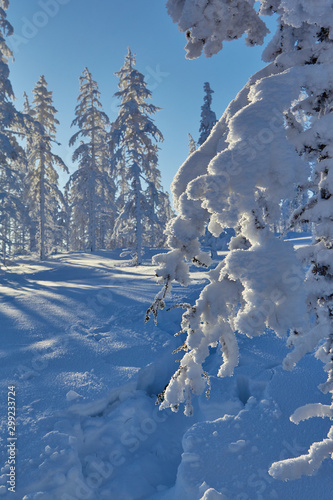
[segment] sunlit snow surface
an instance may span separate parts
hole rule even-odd
[[[283,342],[270,334],[253,340],[244,337],[240,341],[241,353],[240,364],[232,378],[221,379],[216,377],[220,363],[220,353],[212,352],[205,368],[211,375],[211,391],[209,400],[204,396],[194,400],[194,417],[186,418],[182,412],[158,411],[156,395],[162,391],[176,368],[175,362],[180,356],[171,352],[184,342],[182,335],[174,337],[179,329],[181,313],[179,309],[161,312],[157,328],[151,322],[144,324],[145,311],[159,290],[150,261],[153,251],[147,252],[144,266],[134,267],[117,252],[103,252],[93,255],[78,253],[54,257],[43,263],[22,258],[0,275],[0,315],[1,335],[0,356],[2,465],[7,461],[6,439],[7,386],[14,383],[17,393],[17,493],[7,492],[6,467],[1,470],[0,494],[3,498],[47,500],[208,500],[331,499],[332,461],[326,460],[316,476],[285,483],[273,479],[267,472],[272,462],[305,453],[312,441],[324,439],[330,426],[329,419],[312,419],[296,427],[288,418],[300,405],[317,402],[330,403],[316,387],[326,379],[321,363],[308,355],[292,373],[282,371],[281,363],[287,351]],[[175,287],[168,305],[184,301],[193,303],[205,284],[204,273],[196,272],[194,282],[189,288]]]

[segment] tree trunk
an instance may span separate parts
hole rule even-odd
[[[90,252],[94,252],[96,248],[96,218],[95,195],[95,182],[96,168],[95,145],[95,129],[94,106],[93,97],[92,100],[92,108],[93,112],[92,125],[91,141],[92,147],[92,154],[91,177],[91,181],[89,189],[89,226],[88,230],[89,236],[89,246]]]
[[[40,260],[45,260],[46,256],[45,247],[45,189],[45,172],[44,155],[42,151],[40,159]]]
[[[142,224],[141,203],[140,205],[141,197],[141,188],[140,179],[138,176],[135,180],[135,207],[136,229],[136,244],[137,256],[137,260],[136,264],[141,266],[142,260]]]

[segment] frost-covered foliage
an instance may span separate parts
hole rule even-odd
[[[266,26],[259,16],[254,6],[256,0],[167,0],[167,6],[168,12],[172,18],[173,22],[177,23],[179,30],[186,33],[187,40],[186,49],[188,59],[198,58],[203,53],[209,57],[221,50],[224,41],[229,41],[240,38],[246,33],[245,41],[247,45],[252,46],[257,44],[261,45],[268,31]],[[275,2],[268,2],[272,4]]]
[[[73,155],[73,161],[78,163],[78,169],[71,175],[67,188],[71,212],[71,247],[76,250],[88,249],[93,252],[96,248],[105,248],[106,242],[110,240],[116,217],[115,195],[116,189],[114,177],[111,166],[111,157],[108,145],[107,127],[109,123],[109,119],[103,111],[97,82],[93,80],[91,73],[86,67],[80,77],[80,92],[75,112],[76,117],[71,124],[79,129],[70,140],[70,147],[80,142]]]
[[[311,224],[303,224],[299,222],[292,220],[292,216],[294,212],[305,205],[309,200],[312,196],[313,191],[313,187],[309,183],[308,189],[302,189],[298,186],[294,194],[294,198],[290,200],[283,200],[281,206],[281,219],[279,224],[276,228],[276,231],[285,234],[292,229],[298,232],[304,232],[311,231]]]
[[[204,90],[205,94],[204,99],[204,103],[201,108],[201,119],[199,131],[200,135],[198,141],[199,146],[203,144],[208,137],[213,127],[217,121],[215,112],[211,110],[212,99],[212,95],[214,92],[210,87],[210,85],[207,81],[204,85]]]
[[[303,40],[307,41],[303,64],[308,67],[308,78],[304,85],[302,99],[296,102],[288,116],[289,134],[301,156],[313,165],[312,180],[299,188],[304,195],[310,186],[314,194],[308,201],[295,211],[292,217],[293,224],[310,224],[313,228],[313,244],[299,250],[300,258],[308,269],[305,285],[308,308],[313,319],[312,324],[305,330],[295,331],[289,341],[292,351],[287,357],[284,364],[287,369],[292,369],[303,356],[318,346],[316,356],[323,361],[325,370],[328,374],[328,381],[320,386],[322,392],[333,394],[333,226],[332,216],[333,210],[333,139],[331,126],[333,105],[333,47],[332,6],[331,2],[321,2],[311,7],[307,5],[302,12],[298,1],[295,11],[299,14],[296,18],[294,12],[288,11],[283,17],[303,34]],[[333,451],[333,426],[326,439],[311,446],[307,455],[273,464],[270,471],[273,476],[282,479],[292,479],[305,475],[311,475]],[[313,417],[332,417],[332,407],[327,407],[320,404],[311,404],[295,412],[291,419],[294,423]],[[300,55],[298,50],[297,57],[300,64]],[[303,120],[298,119],[303,116]]]
[[[160,172],[157,166],[158,160],[158,148],[155,141],[163,141],[163,136],[150,117],[160,109],[146,101],[151,97],[151,93],[147,88],[144,75],[134,68],[136,61],[135,56],[129,48],[123,67],[116,74],[119,79],[119,91],[114,95],[120,99],[119,115],[112,125],[110,142],[113,158],[120,180],[119,215],[116,221],[113,237],[116,243],[134,248],[136,255],[136,263],[141,264],[142,245],[157,245],[162,243],[165,224],[165,214],[168,210],[169,197],[161,190],[160,177]]]
[[[47,82],[42,74],[33,91],[34,97],[31,109],[31,115],[40,126],[32,129],[27,141],[28,171],[26,179],[27,184],[30,216],[37,230],[36,235],[37,243],[40,259],[44,260],[56,244],[56,238],[60,229],[58,225],[58,214],[64,207],[63,195],[58,186],[58,174],[55,168],[56,165],[68,173],[67,167],[59,156],[51,151],[56,135],[56,127],[59,123],[55,116],[57,112],[53,105],[52,92],[47,89]]]

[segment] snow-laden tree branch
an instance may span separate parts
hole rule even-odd
[[[277,0],[273,2],[261,1],[260,14],[271,15],[274,11],[280,16],[278,30],[264,52],[264,59],[271,64],[251,78],[249,82],[230,105],[204,144],[187,159],[174,179],[172,188],[179,215],[167,229],[170,252],[155,258],[161,283],[174,280],[185,286],[190,282],[189,262],[210,262],[201,249],[199,239],[206,227],[217,237],[225,226],[236,228],[236,236],[230,241],[230,254],[208,276],[210,281],[196,302],[183,316],[182,327],[187,333],[187,340],[181,347],[185,352],[179,367],[163,394],[162,408],[170,407],[177,412],[180,403],[185,403],[185,413],[191,414],[191,393],[202,394],[206,378],[202,365],[209,354],[209,347],[220,346],[223,360],[218,376],[231,375],[238,361],[237,334],[244,334],[250,337],[263,334],[267,329],[274,330],[279,337],[290,331],[289,345],[295,348],[285,361],[285,367],[290,368],[306,353],[324,339],[327,344],[317,352],[329,375],[328,382],[321,387],[326,393],[333,390],[332,338],[333,296],[331,283],[332,219],[331,146],[332,74],[332,9],[329,1]],[[317,185],[313,198],[293,215],[296,221],[314,224],[315,244],[301,251],[301,258],[309,268],[306,288],[303,284],[305,275],[292,247],[275,237],[270,229],[281,216],[281,200],[292,199],[295,189],[308,189],[311,167],[315,163],[312,185]],[[225,4],[220,2],[168,2],[169,11],[182,28],[191,29],[189,43],[190,57],[200,54],[209,37],[204,37],[199,44],[194,35],[199,20],[194,17],[208,7],[217,8]],[[304,473],[312,473],[332,451],[332,430],[327,439],[312,446],[308,456],[273,464],[274,477],[292,478]],[[306,408],[306,416],[329,416],[330,410],[315,405]],[[200,18],[210,36],[215,36],[216,22],[213,30],[204,15]],[[229,14],[239,2],[228,2]],[[235,17],[242,21],[242,12],[235,11]],[[295,420],[305,416],[301,411],[295,415]]]
[[[229,41],[240,38],[246,33],[245,43],[250,46],[263,44],[264,38],[268,32],[266,25],[260,18],[254,7],[255,0],[223,0],[167,0],[167,6],[168,12],[174,22],[177,23],[179,30],[186,33],[187,40],[186,49],[188,59],[198,58],[203,52],[208,57],[212,56],[222,49],[223,41]]]
[[[208,229],[217,237],[225,226],[237,228],[237,235],[231,241],[229,255],[216,269],[207,273],[210,281],[199,297],[190,316],[184,315],[182,327],[188,334],[185,354],[176,373],[165,392],[162,407],[178,408],[179,403],[186,402],[190,391],[200,394],[206,384],[202,365],[209,353],[209,347],[220,345],[223,361],[218,376],[231,375],[238,362],[236,331],[251,337],[265,333],[266,329],[272,329],[280,336],[285,336],[291,327],[301,328],[306,320],[305,297],[302,293],[303,272],[292,248],[271,234],[269,227],[280,215],[280,200],[292,194],[293,186],[301,179],[305,182],[308,172],[292,145],[287,140],[283,113],[298,96],[303,75],[290,69],[280,73],[273,64],[255,75],[230,106],[205,143],[181,167],[172,185],[175,202],[180,214],[167,229],[168,243],[172,251],[155,257],[161,284],[166,279],[186,285],[190,282],[189,262],[201,262],[209,266],[210,258],[201,250],[199,239],[208,223]],[[257,146],[250,141],[249,132],[258,139]]]
[[[333,451],[333,428],[331,428],[326,439],[312,444],[307,455],[302,455],[298,457],[284,460],[279,462],[273,463],[269,470],[269,474],[276,479],[285,480],[283,481],[299,479],[301,476],[306,475],[310,476],[313,475],[325,459],[332,455]],[[308,418],[319,416],[315,414],[310,414]]]

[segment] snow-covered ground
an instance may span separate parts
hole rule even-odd
[[[55,257],[44,263],[22,258],[0,275],[0,307],[1,341],[0,352],[2,465],[8,460],[7,401],[7,386],[15,386],[17,415],[16,442],[16,492],[7,491],[8,466],[1,469],[0,497],[24,500],[271,500],[332,499],[332,461],[326,461],[315,476],[285,483],[273,479],[266,473],[272,462],[304,453],[313,441],[323,439],[331,425],[328,420],[312,419],[295,427],[288,418],[299,405],[315,402],[329,403],[329,399],[316,388],[325,378],[321,363],[308,355],[292,373],[282,371],[281,363],[287,350],[283,342],[270,334],[253,340],[242,337],[240,364],[232,378],[220,379],[216,377],[220,361],[220,353],[212,351],[205,368],[211,376],[211,391],[209,399],[203,396],[194,400],[194,417],[185,417],[182,412],[159,411],[155,403],[177,366],[172,351],[184,342],[182,335],[175,337],[179,329],[181,310],[161,311],[157,327],[151,322],[144,324],[145,311],[158,291],[150,258],[153,252],[147,252],[144,266],[134,267],[116,252],[102,251],[94,254],[74,253]],[[195,272],[193,284],[187,289],[175,286],[170,304],[184,301],[193,302],[205,284],[202,272]]]

